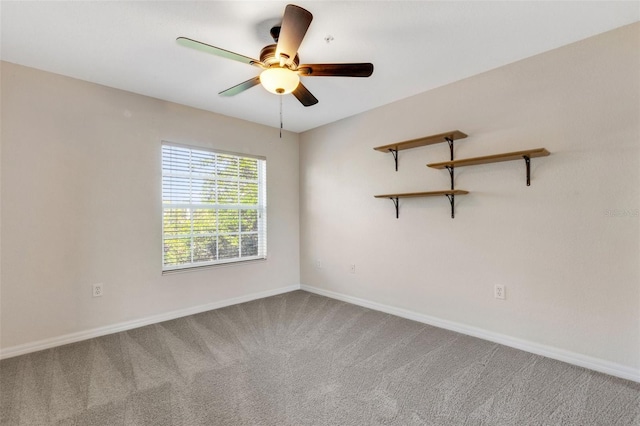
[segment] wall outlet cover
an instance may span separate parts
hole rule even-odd
[[[505,286],[503,285],[495,285],[494,290],[494,297],[497,299],[505,300],[506,298],[505,290]]]
[[[99,283],[97,284],[93,284],[92,289],[92,293],[93,297],[101,297],[103,294],[103,284]]]

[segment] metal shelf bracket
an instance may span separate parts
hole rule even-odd
[[[389,150],[392,154],[394,158],[395,166],[395,170],[397,173],[398,169],[398,151],[399,150],[390,148]]]
[[[454,194],[449,195],[448,193],[446,196],[449,200],[451,207],[451,217],[452,219],[455,218],[454,208],[455,196]]]
[[[455,194],[445,195],[449,200],[451,207],[451,218],[455,218],[454,206],[455,204]],[[454,139],[446,137],[445,139],[449,145],[450,151],[450,160],[453,161],[454,159]],[[454,166],[445,166],[450,175],[450,182],[451,182],[450,186],[451,190],[454,190]]]
[[[452,138],[446,137],[445,139],[447,142],[449,146],[450,150],[450,157],[451,161],[453,161],[454,155],[454,141]]]
[[[399,216],[399,198],[397,197],[391,197],[389,198],[394,204],[396,213],[396,217],[398,220]]]
[[[449,146],[450,150],[450,158],[452,162],[454,158],[454,140],[450,138],[445,138]],[[450,185],[451,190],[454,190],[454,166],[446,166],[446,168],[450,174],[451,186]]]
[[[452,166],[446,166],[445,168],[447,169],[450,175],[451,183],[451,188],[453,191],[454,187],[454,167]]]
[[[526,168],[526,185],[529,186],[530,186],[530,157],[526,155],[524,155],[523,158],[525,160]]]

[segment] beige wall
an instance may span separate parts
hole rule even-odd
[[[533,344],[597,359],[637,372],[640,367],[639,173],[640,145],[640,24],[635,24],[460,81],[302,134],[300,158],[301,182],[301,284],[406,310]],[[441,144],[399,153],[399,172],[394,172],[392,155],[373,151],[373,147],[456,129],[470,136],[456,144],[456,159],[545,146],[553,155],[532,161],[532,187],[525,187],[525,162],[519,161],[456,169],[456,187],[471,192],[456,199],[456,218],[451,220],[448,201],[445,197],[400,200],[400,219],[396,219],[392,201],[373,198],[374,194],[448,189],[448,172],[425,168],[426,163],[448,160],[448,145]],[[493,297],[494,284],[506,285],[507,300],[501,302]],[[356,264],[356,274],[349,274],[349,264]]]
[[[1,336],[0,346],[4,349],[115,324],[299,284],[298,135],[286,132],[278,139],[278,130],[178,105],[3,62],[2,67],[2,148],[1,179],[2,183]],[[268,261],[161,276],[161,186],[160,149],[162,140],[256,155],[267,156],[268,202]],[[91,298],[91,283],[104,283],[104,297]]]

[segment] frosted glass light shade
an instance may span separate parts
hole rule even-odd
[[[300,77],[297,73],[286,68],[275,67],[264,70],[260,75],[260,82],[265,89],[272,93],[281,95],[291,93],[298,85],[300,81]]]

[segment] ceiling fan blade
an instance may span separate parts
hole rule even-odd
[[[258,60],[207,44],[191,39],[184,37],[178,37],[176,40],[178,44],[204,52],[229,59],[264,68],[265,66]]]
[[[285,9],[278,40],[276,52],[276,58],[281,56],[286,56],[285,63],[291,65],[295,59],[299,47],[313,18],[312,14],[306,10],[296,5],[288,4]]]
[[[327,76],[350,77],[368,77],[373,73],[374,67],[372,63],[343,63],[341,64],[303,64],[298,67],[298,72],[304,76]]]
[[[306,107],[314,105],[318,103],[318,99],[301,83],[299,83],[296,89],[291,93]]]
[[[253,78],[239,84],[223,91],[218,94],[224,96],[233,96],[238,94],[242,92],[259,84],[260,82],[259,75]]]

